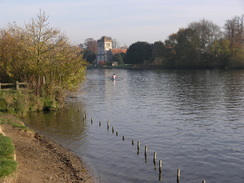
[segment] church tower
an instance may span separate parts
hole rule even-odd
[[[112,39],[108,37],[104,36],[102,37],[100,37],[102,38],[98,40],[98,45],[97,56],[96,60],[97,58],[97,64],[102,64],[103,62],[103,64],[109,61],[108,52],[111,48],[112,50]]]

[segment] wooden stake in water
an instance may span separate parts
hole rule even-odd
[[[157,152],[154,152],[153,161],[157,162],[156,161]]]
[[[99,127],[101,127],[101,121],[99,121]]]
[[[138,141],[137,144],[137,155],[141,154],[140,153],[140,141]]]
[[[163,165],[162,160],[159,160],[159,171],[162,172],[162,167]]]
[[[91,124],[93,124],[93,118],[91,118]]]
[[[109,129],[110,123],[109,119],[107,122],[107,129]]]
[[[180,169],[177,169],[177,183],[180,183]]]
[[[148,146],[145,146],[145,151],[144,152],[145,156],[147,156],[148,148]]]
[[[132,140],[132,146],[134,146],[134,140]]]
[[[140,141],[138,141],[137,144],[137,149],[139,152],[140,146]]]
[[[116,136],[118,136],[118,132],[116,132]]]
[[[145,146],[144,154],[145,156],[145,163],[147,163],[147,158],[148,146]]]
[[[112,127],[112,133],[114,133],[114,127]]]

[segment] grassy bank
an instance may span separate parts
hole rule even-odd
[[[0,112],[0,179],[2,179],[10,175],[15,172],[17,167],[17,163],[14,157],[15,152],[15,148],[13,142],[11,138],[7,136],[4,136],[4,134],[1,134],[1,125],[6,124],[10,125],[15,128],[26,131],[29,130],[26,126],[21,124],[18,122],[16,122],[16,118],[11,117],[11,115],[9,115],[10,117],[3,116],[2,112],[1,114]]]
[[[27,112],[32,111],[48,110],[53,109],[60,108],[59,104],[58,103],[55,99],[54,97],[38,97],[30,91],[27,90],[23,91],[9,90],[7,91],[0,91],[0,112],[2,112],[12,114],[16,114],[20,116],[24,116]]]
[[[0,179],[5,177],[11,174],[16,171],[17,165],[17,163],[14,158],[14,153],[15,151],[13,143],[11,139],[11,138],[4,136],[1,133],[0,136]]]

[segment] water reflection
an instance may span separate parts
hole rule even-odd
[[[59,143],[66,145],[67,145],[71,142],[75,144],[76,142],[85,141],[87,121],[85,117],[84,119],[85,110],[84,106],[79,103],[79,105],[74,105],[70,103],[62,110],[45,112],[29,113],[29,114],[24,120],[27,126],[30,126],[35,130],[43,134],[46,134],[52,138],[57,139]]]

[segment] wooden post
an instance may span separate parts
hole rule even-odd
[[[107,129],[109,129],[110,123],[109,119],[107,122]]]
[[[147,163],[147,158],[148,146],[145,146],[144,154],[145,158],[145,163]]]
[[[159,160],[159,171],[162,172],[162,167],[163,165],[162,160]]]
[[[205,179],[204,181],[203,179],[202,183],[206,183]]]
[[[112,133],[114,133],[114,127],[112,127]]]
[[[132,146],[134,146],[134,140],[132,140]]]
[[[93,124],[93,118],[91,118],[91,124]]]
[[[122,138],[123,142],[125,139],[125,137],[123,135]]]
[[[16,90],[19,90],[19,81],[16,81]]]
[[[157,152],[154,152],[153,161],[156,162],[156,160]]]
[[[159,171],[159,181],[162,182],[163,178],[162,177],[162,173],[163,172]]]
[[[99,120],[99,127],[101,127],[101,122]]]
[[[118,132],[116,132],[116,136],[118,136]]]
[[[145,151],[144,152],[145,156],[147,156],[148,148],[148,146],[145,146]]]
[[[177,169],[177,183],[180,183],[180,169]]]
[[[140,146],[140,141],[137,142],[137,148],[139,152]]]

